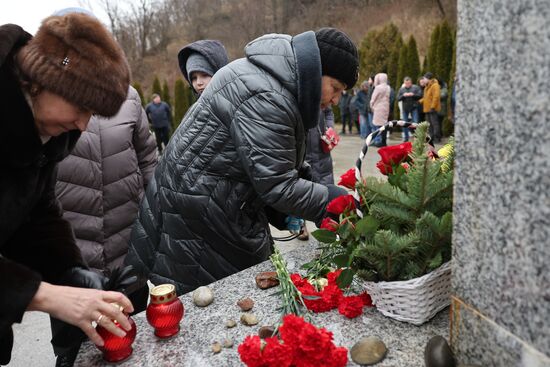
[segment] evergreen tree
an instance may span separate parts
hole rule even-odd
[[[142,106],[144,106],[146,105],[146,101],[144,97],[142,87],[140,83],[136,81],[132,85],[134,89],[136,89],[137,92],[140,98]]]
[[[402,38],[399,29],[392,23],[388,23],[383,29],[378,31],[374,30],[367,33],[367,35],[363,40],[359,49],[360,57],[360,75],[363,80],[368,78],[368,76],[378,73],[388,73],[391,55],[399,38]],[[396,59],[398,58],[398,53]]]
[[[401,48],[399,55],[398,69],[397,76],[397,80],[395,86],[396,94],[400,88],[403,81],[404,77],[408,76],[415,77],[408,74],[409,70],[408,49],[408,44],[404,44]]]
[[[188,108],[189,108],[188,101],[186,100],[185,89],[185,85],[182,79],[180,78],[176,80],[174,90],[174,110],[173,129],[174,132],[179,125]]]
[[[428,70],[428,57],[427,54],[424,58],[422,66],[421,76],[425,75]]]
[[[435,54],[437,61],[437,69],[436,73],[438,77],[439,77],[447,83],[449,82],[452,65],[453,53],[453,38],[452,31],[447,21],[444,21],[441,25],[436,49]]]
[[[413,83],[417,83],[417,80],[420,75],[420,64],[419,57],[416,40],[415,40],[414,36],[411,35],[408,42],[407,47],[407,66],[406,71],[408,75],[413,79]]]
[[[388,76],[388,83],[393,89],[399,82],[399,86],[401,84],[398,80],[398,74],[399,60],[400,52],[403,47],[403,42],[400,32],[397,38],[389,57],[387,70]]]
[[[426,62],[427,68],[426,72],[429,71],[433,73],[433,74],[437,76],[437,70],[439,69],[437,55],[437,46],[439,41],[440,33],[440,25],[437,25],[431,34],[430,41],[427,54],[426,56],[427,60]]]
[[[158,78],[159,77],[155,75],[152,87],[152,94],[157,94],[160,96],[162,96],[162,90],[160,82]]]
[[[169,90],[167,81],[165,79],[162,88],[162,92],[161,97],[163,101],[164,101],[171,106],[172,106],[172,104]]]

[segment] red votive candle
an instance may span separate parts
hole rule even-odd
[[[179,332],[180,328],[179,324],[184,314],[184,308],[182,303],[176,294],[175,286],[171,284],[164,284],[152,288],[150,292],[150,302],[146,311],[146,316],[150,325],[154,327],[156,336],[160,338],[168,338],[174,336]]]
[[[129,331],[124,330],[117,320],[113,320],[114,324],[119,328],[125,331],[126,335],[123,337],[119,337],[113,334],[103,327],[98,325],[95,329],[104,341],[104,345],[102,347],[98,346],[96,347],[103,352],[103,358],[108,362],[119,362],[128,358],[133,352],[132,344],[136,336],[136,325],[131,317],[127,316],[131,327]],[[119,305],[115,305],[116,307],[120,307]]]

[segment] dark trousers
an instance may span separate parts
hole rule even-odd
[[[157,128],[155,126],[154,131],[157,144],[157,149],[158,147],[159,152],[162,152],[162,145],[163,143],[165,148],[166,147],[168,143],[169,139],[169,127],[165,127]]]
[[[441,125],[437,112],[430,112],[426,113],[426,119],[429,124],[429,133],[434,143],[436,143],[440,142],[442,136],[441,131]]]
[[[346,128],[346,124],[348,126],[350,135],[352,132],[352,122],[351,115],[349,114],[343,114],[342,117],[342,133],[345,133]]]

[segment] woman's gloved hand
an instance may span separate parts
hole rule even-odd
[[[342,196],[349,195],[349,192],[343,188],[333,184],[329,184],[327,185],[326,185],[328,189],[328,199],[327,204],[338,197]],[[326,212],[326,208],[325,207],[325,212],[315,223],[318,228],[319,228],[321,224],[323,219],[327,217],[331,217],[330,213]],[[333,218],[331,219],[338,220],[338,218],[337,218]]]
[[[302,227],[304,224],[304,220],[300,218],[292,216],[287,216],[285,220],[286,226],[287,224],[287,228],[292,234],[299,235],[301,232]]]
[[[109,281],[109,279],[103,275],[81,267],[74,267],[70,268],[64,273],[59,281],[59,285],[64,285],[83,288],[104,289]]]

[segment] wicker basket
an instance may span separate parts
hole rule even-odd
[[[428,321],[444,308],[450,304],[451,286],[451,260],[433,271],[420,277],[406,281],[382,282],[365,282],[365,287],[377,309],[384,315],[397,320],[411,323],[416,325],[420,325]]]

